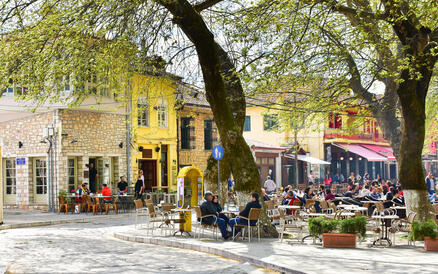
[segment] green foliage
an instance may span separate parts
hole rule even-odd
[[[66,197],[68,193],[67,192],[67,191],[63,189],[59,191],[59,197],[62,196]]]
[[[429,237],[433,239],[434,239],[438,236],[437,227],[438,229],[437,224],[432,220],[430,219],[424,222],[414,221],[412,224],[412,230],[409,234],[409,238],[416,241],[420,241],[424,240],[424,237]]]
[[[366,224],[367,222],[365,217],[357,217],[355,218],[345,219],[341,221],[340,229],[340,233],[354,234],[358,234],[363,238],[365,238],[366,234]]]
[[[339,225],[339,221],[338,220],[334,220],[332,219],[326,220],[322,217],[317,217],[319,218],[309,218],[308,222],[308,226],[310,235],[314,237],[318,237],[324,233],[329,233],[335,230],[336,230]]]

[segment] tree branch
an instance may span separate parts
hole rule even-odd
[[[206,1],[197,4],[192,7],[199,13],[204,10],[213,6],[218,3],[224,1],[222,0],[204,0]]]

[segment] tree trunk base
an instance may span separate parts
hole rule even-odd
[[[433,210],[431,203],[429,202],[424,203],[424,201],[429,201],[429,195],[427,190],[403,190],[403,192],[407,209],[406,213],[413,212],[417,212],[416,219],[420,221],[424,221],[431,218],[431,213]]]

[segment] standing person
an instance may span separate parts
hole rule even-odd
[[[273,180],[272,181],[270,176],[267,176],[267,179],[264,184],[264,188],[266,189],[267,194],[270,194],[274,192],[275,190],[276,192],[276,184]]]
[[[96,193],[97,189],[96,187],[96,183],[98,176],[97,170],[95,168],[93,163],[90,163],[89,166],[89,175],[90,189],[91,193]]]
[[[208,225],[212,225],[213,223],[217,223],[221,232],[222,237],[226,240],[230,238],[233,234],[227,230],[227,225],[224,219],[220,218],[219,219],[219,215],[214,208],[214,206],[212,202],[213,198],[213,196],[211,192],[207,192],[204,194],[204,198],[201,202],[199,207],[200,207],[202,214],[202,216],[209,215],[214,215],[216,216],[211,216],[204,218],[202,218],[202,223],[204,223]]]
[[[328,175],[330,174],[326,173],[324,181],[324,184],[326,189],[330,189],[332,181],[332,178]]]
[[[345,182],[345,178],[343,174],[341,172],[340,177],[340,182],[341,184]]]
[[[143,190],[146,190],[146,187],[144,177],[143,170],[140,170],[139,172],[140,178],[142,181],[143,186]]]
[[[314,177],[313,172],[314,171],[310,171],[308,178],[308,185],[310,186],[314,184],[315,175]]]
[[[248,218],[251,208],[261,208],[261,206],[259,202],[259,194],[255,192],[251,194],[251,202],[248,203],[243,211],[237,213],[236,218],[234,218],[230,219],[229,223],[231,228],[233,229],[233,227],[237,224],[248,224],[248,221],[237,216],[241,216],[247,218]],[[238,228],[234,229],[234,231],[235,235],[232,236],[234,236],[234,240],[236,240],[240,237],[241,233],[241,229]],[[255,225],[257,221],[255,219],[254,221],[250,221],[250,225],[253,226]]]
[[[141,179],[141,175],[139,174],[137,178],[137,181],[135,185],[135,197],[136,201],[137,199],[141,199],[141,195],[143,191],[143,181]]]
[[[124,176],[121,176],[120,179],[121,180],[118,184],[117,186],[118,190],[118,194],[121,195],[124,193],[128,186],[127,182],[125,181]]]
[[[429,172],[427,177],[425,179],[426,184],[427,188],[428,191],[430,195],[433,195],[435,191],[435,180],[431,172]]]

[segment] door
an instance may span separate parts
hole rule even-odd
[[[75,157],[71,158],[68,158],[68,193],[71,193],[72,190],[76,190],[78,189],[77,178],[77,158]]]
[[[168,146],[166,145],[162,145],[161,150],[161,161],[160,159],[161,165],[161,186],[168,186]]]
[[[8,204],[15,204],[16,202],[16,162],[15,158],[11,159],[4,159],[3,162],[3,172],[4,176],[3,180],[4,192],[4,202]]]
[[[47,202],[47,191],[48,187],[47,182],[48,184],[47,169],[47,159],[45,158],[34,158],[33,161],[33,167],[34,181],[33,179],[34,187],[34,203],[42,204],[46,204]]]
[[[140,168],[143,170],[146,190],[152,191],[152,187],[157,185],[157,161],[155,160],[141,160],[142,167]]]
[[[112,164],[111,158],[98,158],[97,161],[97,166],[98,178],[96,184],[98,185],[96,186],[98,190],[101,190],[103,184],[107,184],[110,188],[112,187],[110,183],[111,182]]]

